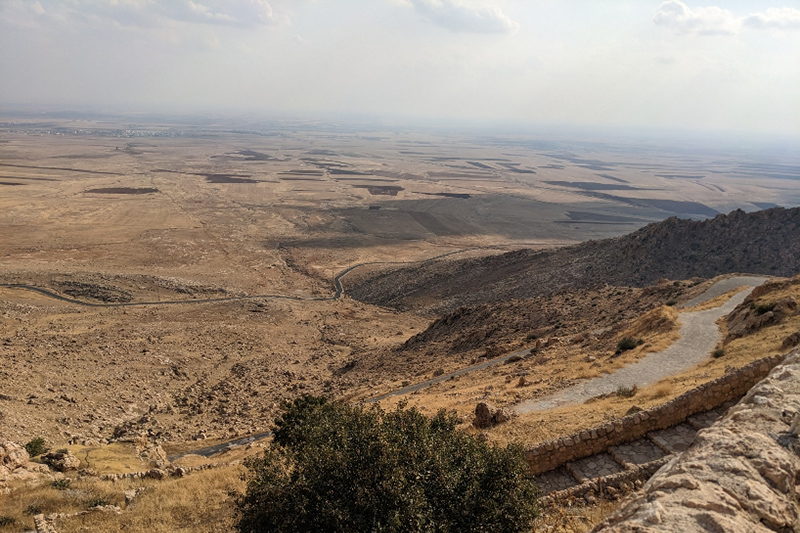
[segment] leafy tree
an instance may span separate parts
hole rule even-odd
[[[275,439],[263,456],[248,461],[247,492],[237,500],[240,517],[237,528],[242,532],[463,532],[528,532],[537,513],[538,489],[532,479],[521,448],[492,446],[456,429],[458,422],[455,415],[441,411],[430,418],[403,404],[388,413],[377,406],[363,407],[306,395],[283,405],[284,413],[276,420]]]

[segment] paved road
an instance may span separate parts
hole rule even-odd
[[[721,334],[716,323],[717,319],[729,313],[748,296],[754,286],[759,285],[769,278],[763,277],[738,277],[718,282],[702,295],[688,303],[695,305],[724,293],[738,286],[748,286],[751,290],[745,290],[735,295],[722,306],[702,311],[684,312],[679,316],[682,324],[680,331],[680,338],[665,350],[647,355],[644,359],[627,366],[616,372],[583,382],[568,388],[545,399],[534,399],[518,403],[514,408],[520,414],[550,409],[568,404],[580,403],[598,395],[612,393],[620,386],[629,387],[636,385],[641,387],[681,372],[705,360],[721,339]]]
[[[684,308],[690,308],[713,299],[734,289],[745,286],[753,287],[761,285],[768,278],[755,276],[738,276],[719,281],[704,292],[698,296],[682,304],[677,307]]]

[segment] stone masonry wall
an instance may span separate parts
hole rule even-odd
[[[757,383],[768,375],[770,371],[784,359],[785,355],[781,354],[761,359],[689,391],[661,405],[613,421],[600,426],[581,431],[565,437],[539,444],[526,452],[526,458],[534,475],[551,470],[567,462],[587,457],[600,452],[611,446],[633,441],[651,431],[668,428],[680,423],[693,415],[716,407],[726,402],[742,396]]]
[[[690,533],[710,532],[747,533],[794,532],[800,530],[800,513],[797,496],[800,485],[800,439],[797,434],[800,423],[800,351],[796,350],[757,385],[717,423],[699,432],[693,445],[662,468],[614,513],[592,531],[599,533]]]

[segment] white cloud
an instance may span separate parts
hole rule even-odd
[[[763,13],[754,13],[739,18],[730,11],[716,6],[691,8],[680,0],[667,0],[661,4],[654,18],[655,24],[667,26],[678,32],[705,35],[733,35],[738,33],[743,29],[800,29],[800,10],[792,8],[771,8]]]
[[[800,29],[800,10],[792,8],[770,8],[764,13],[757,13],[746,16],[743,20],[743,25],[748,28],[757,29],[773,28],[780,29]]]
[[[519,28],[519,24],[510,18],[498,7],[492,4],[483,3],[479,4],[468,4],[453,0],[409,0],[416,10],[433,23],[452,30],[457,31],[476,33],[509,33]]]
[[[662,3],[655,16],[654,20],[656,24],[668,26],[678,31],[710,35],[731,35],[737,33],[740,23],[730,11],[715,6],[692,9],[680,0],[669,0]]]

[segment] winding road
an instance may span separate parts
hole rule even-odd
[[[353,265],[341,271],[333,277],[334,295],[327,297],[295,296],[276,294],[258,294],[186,300],[144,301],[138,302],[94,302],[72,298],[60,294],[52,290],[26,284],[16,284],[0,283],[0,288],[27,290],[38,293],[56,300],[87,307],[127,307],[194,304],[249,300],[258,299],[278,299],[300,301],[333,301],[341,299],[344,292],[342,280],[345,276],[354,270],[366,266],[423,264],[459,254],[482,250],[500,250],[508,246],[483,246],[456,250],[425,259],[413,261],[382,261],[364,262]],[[538,245],[542,243],[521,243],[510,246],[523,246]]]
[[[550,409],[568,404],[580,403],[598,395],[612,393],[620,387],[644,386],[688,369],[706,359],[721,339],[721,333],[716,323],[718,319],[729,313],[747,297],[754,288],[769,279],[765,277],[741,276],[719,281],[699,296],[685,303],[682,307],[687,308],[706,302],[733,289],[744,286],[750,288],[736,294],[721,306],[701,311],[688,311],[681,313],[680,338],[665,350],[648,354],[641,360],[612,373],[577,384],[544,399],[533,399],[519,403],[513,409],[521,414]]]

